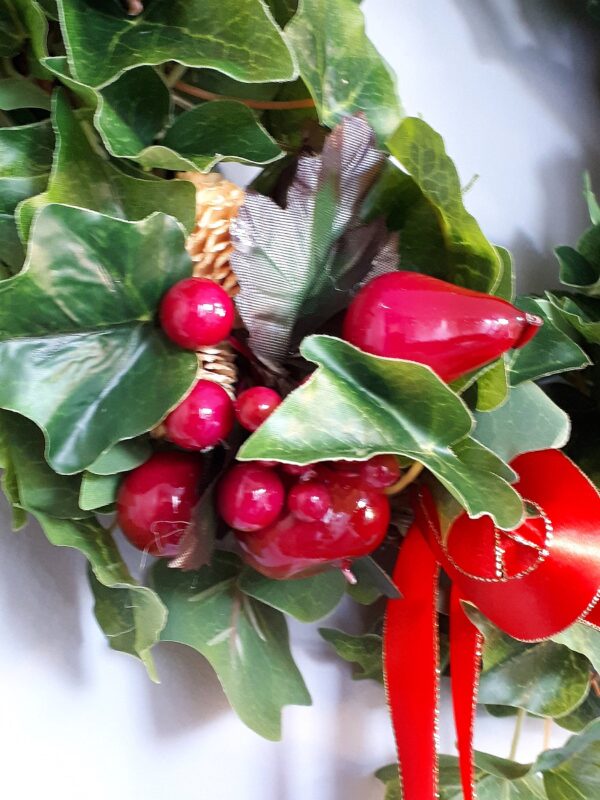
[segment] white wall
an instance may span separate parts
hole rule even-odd
[[[5,505],[1,505],[0,518],[0,615],[0,792],[15,800],[34,797],[95,800],[135,798],[193,800],[376,800],[383,795],[371,772],[394,757],[382,690],[372,682],[351,683],[348,669],[335,660],[310,626],[293,625],[294,649],[315,701],[315,707],[286,709],[283,744],[265,743],[239,723],[228,707],[217,682],[200,656],[177,646],[162,646],[156,656],[163,684],[152,686],[135,660],[108,650],[93,620],[82,558],[77,553],[50,547],[35,526],[12,537]],[[489,238],[514,250],[522,286],[528,289],[555,281],[556,267],[550,251],[556,244],[574,241],[587,222],[579,181],[583,168],[599,165],[597,127],[599,118],[595,79],[598,66],[589,22],[572,10],[574,0],[364,0],[370,34],[397,72],[406,111],[421,115],[444,135],[465,184],[477,172],[481,177],[466,198]],[[478,728],[477,746],[507,755],[512,722],[483,720]],[[525,761],[541,747],[541,730],[531,723],[519,754]],[[452,748],[452,730],[446,713],[442,725],[442,749]],[[349,630],[356,624],[344,609],[335,615]]]

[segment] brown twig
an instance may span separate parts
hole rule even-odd
[[[180,91],[192,96],[205,100],[233,100],[241,103],[251,108],[259,110],[293,110],[311,108],[315,106],[314,100],[312,98],[284,101],[276,101],[258,100],[236,97],[227,96],[212,92],[189,84],[179,80],[174,86]]]

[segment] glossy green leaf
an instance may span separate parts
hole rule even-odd
[[[514,302],[516,278],[512,255],[506,248],[496,245],[495,249],[500,259],[502,266],[502,276],[500,281],[494,292],[495,296],[500,297],[510,302]]]
[[[259,122],[252,110],[240,102],[225,100],[205,103],[178,116],[160,144],[146,148],[137,158],[144,167],[157,167],[169,170],[186,170],[206,172],[221,161],[235,161],[253,164],[266,164],[280,157],[282,152],[276,143]]]
[[[88,577],[94,597],[94,614],[108,641],[111,648],[140,658],[145,665],[151,679],[158,684],[158,677],[150,652],[159,639],[160,631],[165,627],[167,611],[155,593],[147,587],[138,587],[128,578],[121,584],[108,586],[98,580],[90,567]]]
[[[543,752],[536,762],[534,769],[542,772],[544,784],[548,800],[597,800],[600,790],[600,720],[596,720],[577,736],[571,737],[563,747]]]
[[[421,119],[407,117],[388,141],[389,150],[418,187],[417,199],[408,205],[404,215],[401,238],[401,261],[403,268],[419,270],[459,285],[484,292],[493,293],[503,286],[504,260],[485,237],[476,221],[464,207],[460,182],[455,166],[446,153],[442,138]]]
[[[541,716],[558,716],[569,713],[581,703],[587,694],[589,686],[589,663],[585,657],[554,641],[545,641],[535,644],[527,644],[513,639],[498,629],[472,606],[464,606],[468,616],[484,635],[483,668],[480,682],[478,699],[480,703],[518,707]]]
[[[588,725],[595,720],[600,718],[600,698],[594,689],[591,688],[583,702],[567,715],[561,716],[555,720],[560,727],[573,732],[580,732]]]
[[[591,344],[600,344],[600,300],[579,295],[575,296],[552,294],[548,294],[548,298],[554,307],[581,337]]]
[[[143,463],[151,456],[152,449],[147,438],[127,440],[118,442],[108,450],[100,455],[88,468],[88,472],[101,476],[111,475],[131,470]]]
[[[15,532],[22,529],[27,522],[27,512],[21,507],[19,494],[18,475],[11,456],[10,441],[10,426],[6,423],[10,423],[10,415],[3,411],[0,415],[0,468],[2,472],[0,478],[0,486],[11,508],[12,518],[12,528]]]
[[[20,78],[8,78],[0,80],[0,109],[7,111],[26,108],[34,108],[46,110],[50,110],[50,95],[33,82]]]
[[[215,670],[229,701],[244,723],[267,739],[278,740],[281,734],[281,709],[287,704],[310,705],[310,697],[289,649],[288,633],[284,616],[278,611],[245,595],[237,586],[240,565],[237,558],[227,553],[217,553],[211,565],[196,572],[183,572],[169,568],[164,562],[157,563],[153,570],[153,583],[169,612],[167,624],[161,636],[162,640],[179,642],[195,649],[207,658]]]
[[[508,356],[511,385],[517,385],[523,381],[534,380],[551,375],[584,368],[591,363],[586,354],[565,330],[569,326],[561,325],[556,313],[552,314],[552,306],[549,301],[541,298],[522,297],[517,299],[515,304],[525,312],[541,316],[544,323],[532,340],[523,347],[512,351]]]
[[[489,369],[483,371],[476,383],[477,390],[476,411],[489,412],[494,410],[501,406],[505,403],[509,395],[509,385],[505,359],[502,357],[492,364]]]
[[[274,18],[278,25],[283,28],[289,21],[296,12],[298,7],[298,0],[267,0],[269,7]]]
[[[364,16],[355,0],[302,0],[298,11],[286,28],[286,36],[295,51],[301,74],[315,101],[322,124],[332,128],[346,116],[363,112],[382,143],[395,130],[402,116],[393,73],[366,35]]]
[[[600,630],[585,623],[575,623],[564,631],[551,637],[553,641],[566,646],[571,650],[585,655],[589,660],[596,671],[600,673]]]
[[[16,0],[0,0],[0,57],[10,57],[16,55],[22,48],[26,39],[27,33],[22,21],[20,11],[20,3]]]
[[[548,800],[540,777],[536,775],[531,765],[525,765],[489,754],[476,751],[474,776],[478,800]],[[439,800],[463,800],[458,759],[454,756],[442,754],[439,758]],[[382,768],[376,772],[376,777],[385,784],[386,790],[385,800],[403,800],[399,784],[397,765],[393,764]]]
[[[328,628],[320,628],[319,633],[333,648],[339,657],[354,665],[353,676],[354,680],[371,679],[383,683],[382,646],[382,637],[375,634],[352,635],[336,629]]]
[[[311,577],[289,580],[274,580],[267,578],[248,568],[242,572],[239,582],[239,588],[246,594],[303,622],[310,622],[321,619],[333,611],[339,603],[345,593],[345,580],[340,570],[331,570]]]
[[[56,474],[47,463],[44,457],[44,439],[40,430],[30,421],[19,415],[0,410],[0,425],[3,431],[3,446],[5,465],[10,471],[16,492],[13,502],[25,511],[45,513],[60,518],[71,518],[76,519],[90,516],[77,505],[81,480],[80,476],[65,476]]]
[[[98,621],[105,632],[111,647],[140,657],[153,681],[157,679],[150,650],[157,641],[166,621],[166,610],[154,592],[150,589],[137,585],[129,573],[110,534],[94,519],[78,521],[70,520],[59,520],[38,513],[36,516],[50,542],[57,546],[65,546],[77,549],[85,556],[95,579],[92,584],[96,599],[95,609]]]
[[[218,3],[207,3],[202,0],[154,0],[140,15],[128,17],[121,4],[114,0],[99,3],[88,0],[58,0],[61,26],[73,74],[81,82],[94,87],[110,82],[122,72],[140,65],[155,65],[173,60],[189,66],[213,68],[244,82],[283,81],[295,78],[295,65],[281,34],[261,0],[224,0]]]
[[[235,301],[250,335],[250,346],[262,360],[281,363],[296,346],[304,334],[315,329],[347,304],[353,290],[371,270],[373,261],[384,249],[390,238],[382,219],[363,225],[358,219],[362,199],[373,183],[384,162],[384,155],[374,148],[372,131],[363,119],[347,118],[327,139],[321,155],[316,157],[303,156],[299,161],[296,173],[287,193],[286,206],[282,208],[270,198],[253,191],[248,192],[231,233],[235,248],[230,262],[242,288]]]
[[[520,454],[540,450],[564,447],[570,436],[570,423],[568,415],[546,395],[544,391],[532,382],[528,381],[513,388],[506,403],[492,412],[475,413],[476,426],[472,437],[494,452],[505,461],[509,462]]]
[[[72,473],[85,469],[115,443],[150,430],[186,393],[194,380],[197,366],[195,354],[174,347],[153,322],[159,301],[167,288],[191,273],[191,263],[184,247],[184,232],[174,219],[158,213],[141,222],[129,223],[86,210],[52,204],[41,211],[33,228],[26,265],[16,277],[0,282],[0,406],[30,417],[46,433],[48,461],[57,472]]]
[[[346,586],[346,591],[354,601],[364,605],[370,605],[381,597],[396,598],[402,597],[392,579],[372,557],[367,556],[359,559],[355,559],[352,563],[351,571],[357,582],[353,584],[349,583]]]
[[[98,152],[98,146],[90,126],[78,119],[70,108],[65,93],[56,93],[53,102],[53,120],[57,138],[57,145],[48,190],[43,194],[29,200],[20,206],[18,214],[19,223],[23,236],[27,237],[34,214],[49,203],[60,203],[87,208],[122,219],[139,220],[157,211],[175,216],[188,230],[193,226],[195,205],[195,189],[188,181],[171,181],[133,177],[119,170]]]
[[[380,358],[366,354],[341,340],[326,336],[311,336],[304,340],[301,351],[305,358],[319,365],[319,369],[307,383],[292,393],[242,447],[238,455],[242,460],[267,459],[295,463],[307,463],[330,459],[364,459],[379,453],[395,453],[422,462],[474,517],[489,512],[500,527],[511,528],[518,524],[523,512],[521,499],[508,483],[515,476],[505,463],[470,437],[472,419],[464,403],[428,367],[412,362]]]
[[[50,123],[45,121],[12,128],[0,128],[0,213],[12,214],[17,204],[22,200],[36,194],[44,189],[48,180],[54,147],[54,137]]]
[[[570,289],[574,289],[591,297],[600,297],[600,225],[595,224],[584,233],[577,244],[576,248],[565,246],[558,247],[555,252],[560,264],[560,278],[562,283]]]
[[[600,206],[592,189],[590,174],[586,172],[584,175],[584,196],[586,200],[591,221],[595,225],[600,225]]]
[[[90,472],[84,472],[82,477],[79,498],[79,506],[82,510],[87,511],[102,509],[114,503],[117,491],[121,478],[120,474],[108,475],[97,475]]]
[[[21,269],[25,256],[25,252],[19,236],[15,220],[13,214],[8,214],[0,213],[0,280],[13,275]]]

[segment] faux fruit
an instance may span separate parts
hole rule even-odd
[[[192,450],[205,450],[215,446],[228,437],[234,422],[233,402],[223,387],[211,380],[199,380],[188,396],[164,419],[165,435],[170,441],[182,448]]]
[[[193,510],[199,499],[198,487],[202,474],[202,465],[197,457],[186,453],[167,452],[155,454],[145,463],[128,473],[120,487],[117,500],[117,518],[119,526],[128,540],[137,548],[152,555],[172,557],[176,555],[179,541],[192,517]]]
[[[255,569],[270,578],[284,579],[314,574],[330,566],[344,567],[350,559],[364,556],[379,546],[387,532],[390,516],[389,503],[387,497],[372,489],[361,484],[359,479],[323,469],[319,471],[319,485],[325,487],[329,496],[329,506],[321,520],[307,521],[306,516],[311,504],[290,502],[291,510],[281,515],[273,524],[251,533],[235,532],[247,563]],[[296,489],[289,494],[291,500]],[[309,483],[297,487],[307,487]]]
[[[217,505],[220,515],[228,525],[239,531],[251,532],[272,524],[281,513],[285,502],[285,490],[282,481],[273,469],[250,462],[235,465],[225,475],[219,485],[217,495]]]
[[[162,300],[159,313],[161,326],[168,337],[182,348],[193,350],[206,346],[217,344],[229,336],[234,323],[235,313],[233,302],[223,288],[210,279],[192,277],[178,282],[167,292]]]
[[[282,401],[281,396],[274,390],[264,386],[254,386],[240,393],[235,402],[235,411],[238,422],[247,430],[252,432],[258,429],[268,417]]]
[[[342,337],[365,352],[384,357],[410,360],[430,366],[444,381],[451,381],[494,360],[509,349],[522,347],[534,336],[543,322],[539,317],[521,311],[502,299],[454,285],[423,274],[401,271],[383,275],[372,280],[361,289],[350,305],[344,320]]]

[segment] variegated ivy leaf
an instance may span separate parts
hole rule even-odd
[[[422,462],[473,517],[489,513],[500,527],[510,529],[519,523],[523,514],[522,500],[509,483],[516,477],[507,464],[470,436],[473,420],[462,400],[428,367],[413,362],[381,358],[364,353],[346,342],[329,336],[311,336],[304,340],[301,351],[305,358],[318,364],[319,368],[307,383],[295,390],[245,443],[237,455],[242,460],[265,459],[304,464],[327,459],[365,459],[379,453],[394,453]]]

